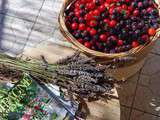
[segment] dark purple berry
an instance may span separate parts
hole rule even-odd
[[[98,35],[94,35],[93,39],[96,40],[100,39],[99,38],[99,36]]]
[[[147,8],[149,4],[148,1],[149,0],[145,0],[143,1],[143,5],[146,9]]]
[[[80,6],[80,9],[84,9],[85,7],[84,3],[83,5],[82,3]]]

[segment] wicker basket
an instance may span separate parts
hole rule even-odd
[[[125,68],[124,72],[122,67],[120,70],[115,70],[118,71],[117,75],[119,74],[120,76],[119,75],[118,79],[127,78],[135,73],[141,68],[143,64],[143,62],[142,62],[152,49],[156,41],[157,41],[160,34],[160,28],[158,29],[157,30],[156,35],[151,38],[151,42],[147,43],[143,45],[141,45],[136,48],[134,48],[126,52],[125,52],[110,54],[105,53],[92,50],[79,43],[72,35],[68,30],[65,24],[65,16],[64,12],[66,8],[70,5],[71,5],[74,0],[65,0],[63,4],[62,8],[59,15],[59,20],[60,30],[64,37],[69,41],[76,47],[80,50],[87,55],[95,58],[97,62],[106,64],[107,63],[114,59],[114,58],[118,58],[132,56],[136,57],[136,60],[134,62],[126,63],[125,67],[129,67],[130,66],[132,68],[131,66],[134,66],[133,74],[127,75],[129,74],[124,74],[127,69]],[[158,3],[154,5],[156,6],[159,11],[160,9],[160,4]],[[123,72],[122,75],[118,73],[120,72],[119,71]],[[135,67],[135,64],[137,64],[137,67]],[[140,65],[141,67],[139,67]],[[115,71],[114,72],[115,74]]]

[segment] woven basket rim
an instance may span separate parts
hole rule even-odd
[[[62,33],[66,38],[67,40],[68,38],[70,42],[75,46],[81,50],[81,51],[87,53],[85,54],[90,54],[97,57],[104,57],[102,58],[106,57],[109,58],[122,57],[135,54],[139,52],[144,49],[145,49],[145,47],[150,45],[151,43],[156,41],[160,34],[160,28],[158,28],[156,34],[152,37],[150,39],[151,41],[150,42],[143,45],[141,45],[135,48],[133,48],[125,52],[115,53],[105,53],[94,50],[92,50],[86,47],[77,41],[73,36],[68,30],[66,26],[64,20],[65,22],[65,12],[64,12],[65,10],[70,4],[73,0],[65,0],[63,4],[59,14],[59,19],[58,17],[59,21],[60,29]],[[160,5],[156,4],[158,5],[155,4],[155,5],[157,8],[160,14],[160,9],[159,11]]]

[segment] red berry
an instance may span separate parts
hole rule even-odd
[[[88,9],[90,9],[91,10],[95,8],[96,7],[95,3],[91,2],[90,4],[89,2]]]
[[[95,16],[99,16],[100,15],[100,11],[96,9],[96,10],[93,11],[93,13]]]
[[[86,30],[89,32],[90,32],[91,28],[89,27],[88,26]]]
[[[112,1],[113,0],[106,0],[106,1],[109,5]]]
[[[104,19],[103,21],[108,24],[110,23],[109,19]]]
[[[91,27],[95,27],[97,24],[98,23],[94,20],[92,20],[91,22],[90,20],[90,25]]]
[[[74,12],[78,12],[80,10],[76,8],[75,7]]]
[[[148,9],[147,7],[147,11],[149,14],[152,10],[152,8],[150,6]]]
[[[125,0],[126,3],[129,3],[131,1],[129,0]]]
[[[130,14],[131,13],[127,10],[126,9],[126,14],[125,18],[128,18]]]
[[[81,3],[85,4],[87,1],[85,0],[81,0]]]
[[[108,4],[107,2],[104,4],[106,8],[109,8],[110,4]]]
[[[83,44],[83,42],[82,38],[79,38],[78,41],[79,43]]]
[[[93,36],[98,32],[93,28],[90,30],[90,35]]]
[[[80,12],[78,11],[74,13],[76,14],[75,15],[78,17],[80,17]]]
[[[89,3],[93,1],[91,0],[86,0],[86,2],[90,2]]]
[[[113,13],[114,8],[112,6],[109,10],[110,15],[114,14]]]
[[[133,11],[133,7],[131,6],[129,6],[128,9],[131,13]]]
[[[101,5],[99,8],[99,11],[102,12],[106,10],[106,9],[105,5]]]
[[[154,28],[150,28],[148,29],[148,33],[150,36],[154,36],[156,34],[156,30]]]
[[[136,40],[132,42],[132,47],[135,48],[139,46],[139,44],[137,40]]]
[[[75,7],[78,8],[79,8],[80,4],[80,2],[78,0],[75,4]]]
[[[110,27],[115,27],[117,23],[115,20],[111,20],[109,24]]]
[[[141,39],[146,42],[150,41],[149,40],[149,36],[146,34],[147,35],[142,35]]]
[[[90,14],[86,14],[85,16],[85,20],[91,20],[92,19],[92,15]]]
[[[101,42],[102,41],[106,41],[107,37],[105,34],[101,34],[100,37]]]
[[[81,30],[85,30],[85,24],[81,23],[83,24],[79,24],[79,28],[77,29]]]
[[[116,3],[120,0],[113,0],[114,3]]]
[[[117,7],[117,9],[120,14],[122,12],[122,8],[120,7],[121,6]]]
[[[71,27],[72,27],[73,30],[76,30],[78,28],[78,24],[76,23],[72,23]]]
[[[118,40],[118,46],[122,46],[123,44],[123,40]]]
[[[140,15],[139,14],[139,11],[137,9],[133,11],[133,15],[136,16]]]
[[[121,8],[126,10],[127,9],[127,5],[125,4],[124,4],[121,6],[123,7]]]
[[[91,46],[90,42],[86,42],[84,43],[85,47],[90,48]]]

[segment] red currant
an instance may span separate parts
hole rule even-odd
[[[84,43],[85,47],[90,48],[91,46],[90,42],[86,42]]]
[[[79,24],[79,30],[85,30],[85,24],[81,23],[83,24]]]
[[[98,32],[93,28],[90,30],[90,35],[93,36]]]
[[[72,27],[73,30],[76,30],[78,28],[78,24],[76,23],[72,23],[71,27]]]

